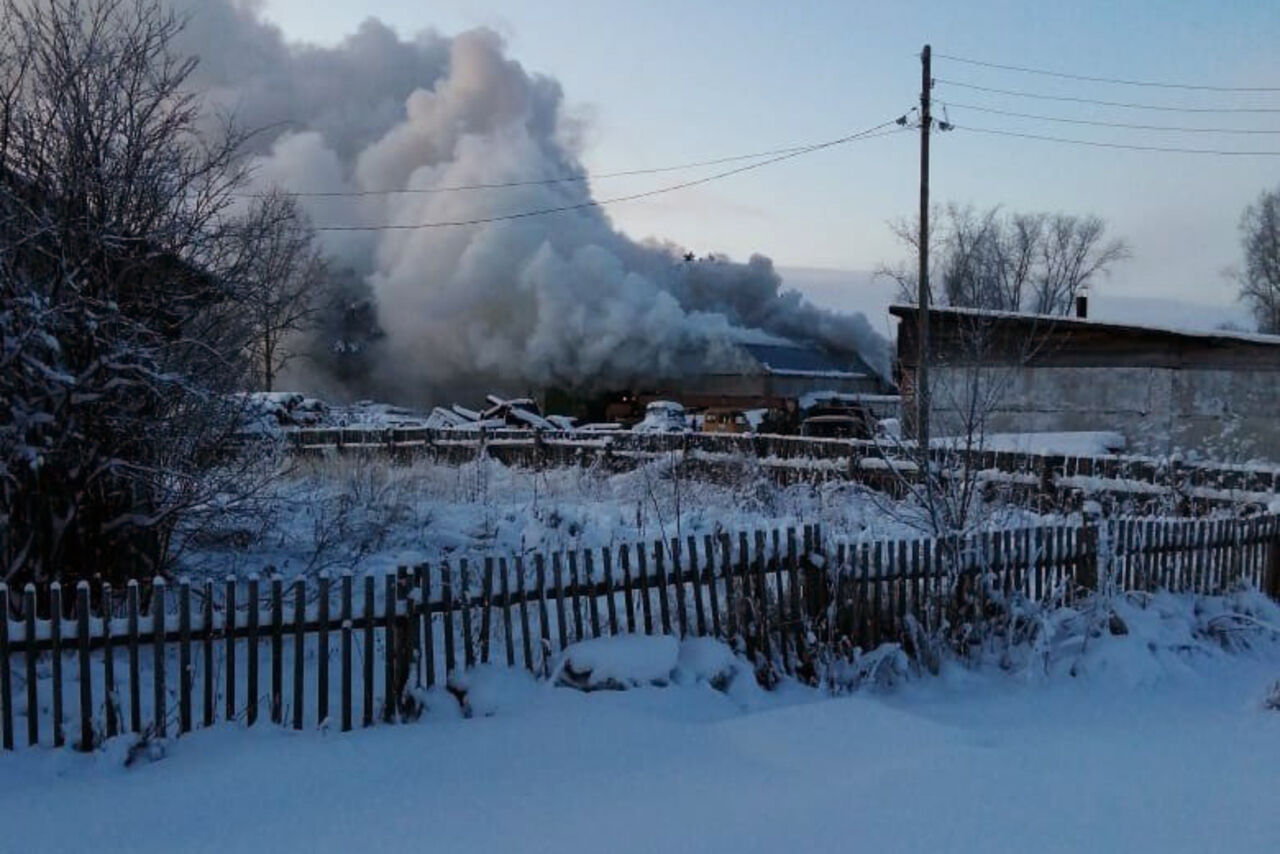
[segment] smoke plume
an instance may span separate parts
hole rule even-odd
[[[755,255],[745,265],[718,258],[688,262],[674,245],[639,244],[614,228],[602,208],[589,207],[565,213],[445,228],[321,233],[322,245],[338,266],[351,269],[371,290],[383,336],[364,389],[419,400],[443,389],[479,384],[508,388],[545,386],[618,387],[642,379],[732,368],[741,357],[734,343],[759,332],[816,343],[839,353],[856,352],[877,370],[887,371],[888,347],[861,315],[837,315],[817,309],[795,292],[784,292],[769,259]],[[215,104],[233,111],[242,125],[271,128],[256,141],[254,183],[299,192],[416,190],[583,175],[576,122],[566,113],[561,85],[509,58],[498,34],[481,28],[450,37],[428,30],[406,40],[373,18],[335,47],[289,44],[252,4],[223,0],[181,0],[191,8],[187,48],[202,57],[198,78]],[[591,201],[586,180],[472,191],[303,198],[315,225],[376,225],[466,221]]]

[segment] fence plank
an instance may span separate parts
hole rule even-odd
[[[539,661],[539,669],[545,672],[549,667],[549,660],[551,648],[548,607],[547,602],[547,590],[544,555],[540,553],[535,556],[535,567],[536,571],[535,582],[537,589],[538,600],[540,648]]]
[[[492,590],[494,566],[494,558],[486,557],[484,563],[484,568],[482,577],[480,646],[480,663],[488,664],[490,657],[490,646],[492,599]]]
[[[36,589],[34,583],[29,583],[24,587],[25,651],[27,705],[28,745],[37,745],[39,741],[39,725],[40,709],[37,690],[37,656]],[[136,585],[133,589],[136,605]],[[134,624],[136,628],[136,607],[135,607]]]
[[[523,556],[515,556],[515,567],[522,634],[522,650],[526,669],[532,671],[534,667],[532,653],[532,641],[529,616],[528,599],[526,595],[526,583]]]
[[[294,581],[294,598],[293,691],[293,729],[298,730],[303,729],[305,700],[304,689],[305,641],[306,607],[306,596],[305,581],[300,578]]]
[[[229,575],[224,582],[223,605],[223,665],[226,676],[223,697],[227,706],[224,713],[228,721],[236,721],[236,577]],[[244,722],[251,727],[257,720],[257,708],[256,663],[255,659],[257,635],[257,576],[251,575],[248,584],[248,639],[244,653],[244,667],[248,672],[248,685],[244,693]]]
[[[713,537],[709,534],[705,534],[703,538],[703,572],[708,595],[708,603],[711,620],[711,630],[714,637],[723,639],[720,606],[719,585],[716,578],[715,569],[715,557],[716,551]]]
[[[1205,520],[1199,519],[1193,523],[1193,553],[1191,569],[1191,588],[1194,593],[1200,594],[1204,593],[1203,558],[1205,539]]]
[[[271,692],[270,705],[271,721],[278,725],[283,724],[283,635],[284,629],[283,606],[283,579],[277,575],[271,578]]]
[[[260,692],[260,607],[260,582],[257,574],[253,573],[248,577],[247,596],[246,678],[246,725],[251,726],[256,725],[259,710]],[[212,615],[207,635],[212,636]]]
[[[561,552],[557,551],[552,553],[552,564],[555,601],[555,608],[557,628],[558,650],[563,651],[568,645],[568,623],[566,615],[563,563]]]
[[[179,665],[178,674],[179,700],[179,734],[191,732],[192,727],[191,683],[192,679],[191,642],[190,586],[185,578],[180,581],[178,593],[179,611]]]
[[[616,595],[617,590],[613,573],[612,552],[608,545],[600,549],[604,585],[606,593],[606,602],[609,630],[610,636],[617,636],[619,632],[619,626]]]
[[[638,590],[640,598],[644,630],[646,635],[654,634],[654,626],[652,610],[652,600],[650,594],[650,585],[647,567],[647,551],[643,543],[636,543],[635,548],[639,586]]]
[[[376,593],[374,576],[366,573],[363,580],[363,621],[364,625],[362,667],[362,727],[371,727],[374,722],[374,704],[375,700],[374,687],[375,631],[375,603]]]
[[[203,600],[201,604],[201,619],[203,630],[201,641],[203,690],[202,695],[202,725],[207,728],[213,726],[215,715],[215,680],[213,615],[214,593],[214,583],[212,579],[206,579],[203,591]],[[104,587],[104,599],[109,595]],[[109,720],[111,708],[109,703],[108,708]],[[110,622],[109,618],[104,622],[109,626]],[[111,692],[112,688],[108,685],[107,692]]]
[[[870,545],[864,541],[856,546],[856,557],[851,545],[850,561],[854,564],[853,578],[854,582],[854,595],[858,610],[858,646],[865,650],[873,649],[872,632],[872,622],[871,591],[869,582],[870,564]]]
[[[119,733],[118,707],[118,698],[116,692],[114,670],[114,650],[112,622],[114,615],[114,603],[113,588],[109,582],[104,582],[101,589],[103,619],[102,623],[103,649],[103,683],[104,689],[106,738],[114,738]],[[3,666],[7,674],[8,659],[6,654]],[[8,741],[12,741],[12,733],[8,732]],[[8,612],[6,608],[4,612],[7,622]]]
[[[63,711],[62,645],[61,640],[63,607],[62,600],[61,585],[55,581],[50,587],[50,616],[53,740],[55,747],[61,747],[65,742]]]
[[[747,534],[741,530],[738,534],[738,553],[736,565],[736,591],[730,603],[732,617],[737,633],[743,638],[748,658],[754,661],[756,657],[756,641],[754,635],[755,620],[749,609],[751,605],[751,584],[748,570],[750,562]],[[726,533],[723,549],[726,566],[732,561],[732,555],[728,536]],[[735,572],[727,569],[726,578]]]
[[[92,682],[90,666],[90,624],[89,583],[82,579],[76,586],[76,606],[77,638],[79,673],[80,725],[80,751],[91,752],[94,748]],[[7,626],[8,614],[5,609],[0,615]],[[6,701],[6,719],[8,716],[8,706]],[[5,677],[7,695],[7,673]]]
[[[510,581],[506,556],[498,559],[498,571],[500,575],[500,590],[502,602],[502,614],[505,652],[508,667],[515,667],[515,653],[513,631],[513,620],[511,612],[511,604]]]
[[[782,668],[785,673],[795,673],[791,654],[791,641],[788,630],[789,623],[794,620],[796,615],[789,610],[785,580],[785,558],[782,551],[780,532],[775,528],[771,530],[771,545],[768,551],[768,568],[773,580],[775,600],[778,654]]]
[[[327,572],[322,571],[318,576],[317,647],[317,702],[316,725],[326,728],[329,716],[329,667],[330,663],[329,636],[330,608],[330,579]]]
[[[898,543],[896,564],[898,577],[897,586],[897,610],[895,635],[901,641],[906,635],[906,618],[908,611],[908,603],[907,599],[909,590],[908,578],[913,569],[908,563],[909,544],[905,540]],[[979,584],[979,590],[983,590],[984,584]]]
[[[921,541],[920,567],[921,573],[919,619],[926,633],[932,633],[939,624],[934,618],[934,611],[937,605],[935,587],[937,583],[937,574],[933,551],[934,547],[934,540],[926,538]]]
[[[922,541],[918,538],[911,540],[910,549],[909,580],[907,585],[910,598],[909,610],[919,626],[924,624],[925,604],[925,586],[927,582],[927,566],[922,563]],[[996,576],[991,575],[992,583],[996,584]],[[918,649],[915,654],[920,655]]]
[[[130,727],[132,732],[138,733],[142,732],[140,695],[141,691],[139,652],[139,616],[140,607],[138,582],[132,578],[127,585],[127,608],[130,708]],[[29,668],[29,690],[34,697],[34,670]],[[30,587],[32,605],[29,614],[34,620],[34,587]],[[34,623],[28,626],[30,631],[34,632]],[[29,642],[35,638],[33,632],[29,637]],[[35,708],[34,698],[30,706]]]
[[[343,732],[351,731],[352,727],[352,693],[353,681],[352,666],[353,652],[352,648],[353,612],[353,575],[348,571],[343,573],[341,580],[340,607],[341,630],[340,651],[340,725]]]
[[[754,571],[757,584],[757,596],[754,606],[757,638],[765,664],[772,664],[773,659],[771,638],[769,628],[769,608],[766,578],[766,536],[764,531],[758,529],[755,533]]]
[[[422,613],[423,649],[423,655],[425,666],[426,686],[431,687],[436,684],[435,636],[434,609],[432,603],[432,590],[433,586],[431,582],[432,568],[431,563],[425,563],[419,567],[419,583]]]
[[[573,614],[574,641],[581,641],[584,637],[584,624],[582,610],[581,580],[580,576],[576,550],[570,550],[567,555],[570,584],[572,595],[571,601]]]
[[[461,624],[465,667],[469,670],[474,669],[476,662],[474,646],[471,587],[471,575],[468,561],[465,557],[460,559],[459,566],[460,595],[458,601],[461,613]]]
[[[151,610],[153,626],[153,687],[154,691],[153,710],[155,733],[162,738],[167,734],[167,698],[165,664],[165,595],[166,587],[163,578],[157,578],[153,581]],[[55,745],[60,744],[55,734]]]
[[[457,665],[456,658],[453,609],[454,605],[454,585],[451,564],[445,559],[441,564],[441,583],[443,618],[445,665],[445,679],[446,685],[451,682]]]
[[[884,571],[885,567],[884,556],[884,542],[878,541],[873,544],[871,570],[873,603],[872,608],[872,636],[871,640],[872,648],[878,647],[884,641],[884,603],[883,599]]]
[[[681,543],[678,538],[672,537],[669,542],[668,550],[671,566],[670,578],[674,587],[674,595],[677,614],[677,619],[674,625],[678,626],[681,638],[687,637],[689,633],[687,594]]]
[[[789,526],[786,531],[786,552],[785,556],[786,572],[789,590],[790,615],[793,622],[793,629],[796,657],[800,660],[804,659],[806,642],[806,615],[802,608],[801,585],[798,561],[796,529]]]
[[[595,571],[593,549],[585,548],[582,553],[583,557],[583,570],[585,585],[587,614],[585,619],[590,625],[592,638],[599,638],[601,634],[601,627],[599,607],[600,587]]]
[[[688,535],[685,542],[686,550],[684,556],[685,576],[689,579],[688,594],[692,597],[694,614],[692,628],[700,638],[707,635],[707,624],[706,609],[696,536]]]
[[[397,609],[397,579],[395,574],[388,572],[384,574],[384,688],[383,721],[389,723],[396,721],[399,703],[398,689],[399,685],[397,662],[398,657],[396,629]],[[464,593],[464,607],[467,599]],[[462,567],[465,574],[465,561]],[[471,643],[468,639],[468,649]]]
[[[673,626],[671,619],[669,598],[667,594],[668,578],[665,563],[664,546],[660,539],[653,542],[653,556],[656,581],[656,591],[658,596],[662,630],[663,634],[671,635]]]

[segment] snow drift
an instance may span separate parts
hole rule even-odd
[[[350,268],[371,288],[384,337],[369,374],[352,392],[389,394],[421,401],[445,390],[483,382],[496,387],[618,387],[646,378],[674,376],[695,369],[732,369],[741,357],[734,343],[751,329],[815,343],[838,354],[857,353],[877,370],[888,372],[888,347],[861,315],[831,314],[784,290],[770,259],[755,255],[746,264],[713,257],[688,261],[674,244],[638,243],[615,229],[594,199],[579,157],[581,125],[565,108],[561,85],[510,60],[498,34],[481,28],[450,37],[428,30],[406,40],[373,18],[337,46],[289,45],[252,5],[226,0],[173,0],[191,11],[187,48],[203,57],[198,75],[214,104],[233,110],[243,124],[269,129],[256,139],[254,185],[259,191],[275,185],[297,193],[358,193],[304,197],[304,206],[317,226],[373,226],[381,231],[322,231],[323,246],[338,266]],[[580,205],[570,212],[493,221],[508,214]],[[470,223],[443,227],[385,229],[426,223]]]

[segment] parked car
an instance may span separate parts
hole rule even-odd
[[[673,401],[657,400],[649,403],[646,407],[644,418],[632,428],[634,432],[649,433],[663,433],[686,432],[690,429],[687,414],[682,404]]]
[[[802,436],[833,438],[873,439],[875,421],[864,408],[857,406],[841,406],[839,407],[816,407],[810,410],[811,414],[802,421],[800,432]]]

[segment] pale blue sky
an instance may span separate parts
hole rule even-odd
[[[570,107],[590,121],[586,162],[597,171],[657,166],[832,138],[896,116],[917,103],[920,73],[917,52],[927,40],[936,52],[1093,75],[1231,86],[1280,86],[1280,4],[1272,2],[850,2],[500,0],[413,2],[402,0],[266,0],[265,12],[291,39],[333,43],[371,15],[407,34],[429,27],[449,33],[481,24],[505,34],[514,59],[561,80]],[[1241,211],[1263,188],[1280,186],[1280,157],[1219,157],[1104,150],[958,132],[934,138],[933,183],[934,200],[1100,214],[1135,252],[1101,288],[1112,294],[1158,295],[1207,302],[1230,302],[1234,294],[1219,272],[1238,257],[1236,225]],[[906,134],[837,148],[677,194],[611,207],[613,219],[633,237],[668,237],[699,252],[766,253],[780,264],[867,270],[899,253],[884,223],[916,208],[918,154],[916,137]],[[1280,93],[1245,94],[1180,91],[1092,84],[964,66],[938,58],[934,77],[1005,88],[1150,104],[1280,108]],[[1199,115],[1093,107],[959,90],[939,82],[934,98],[1030,113],[1133,123],[1280,130],[1280,114]],[[1028,121],[953,108],[949,117],[958,124],[1124,143],[1280,151],[1280,135],[1229,136],[1132,131]],[[668,175],[597,183],[598,197],[670,183]]]

